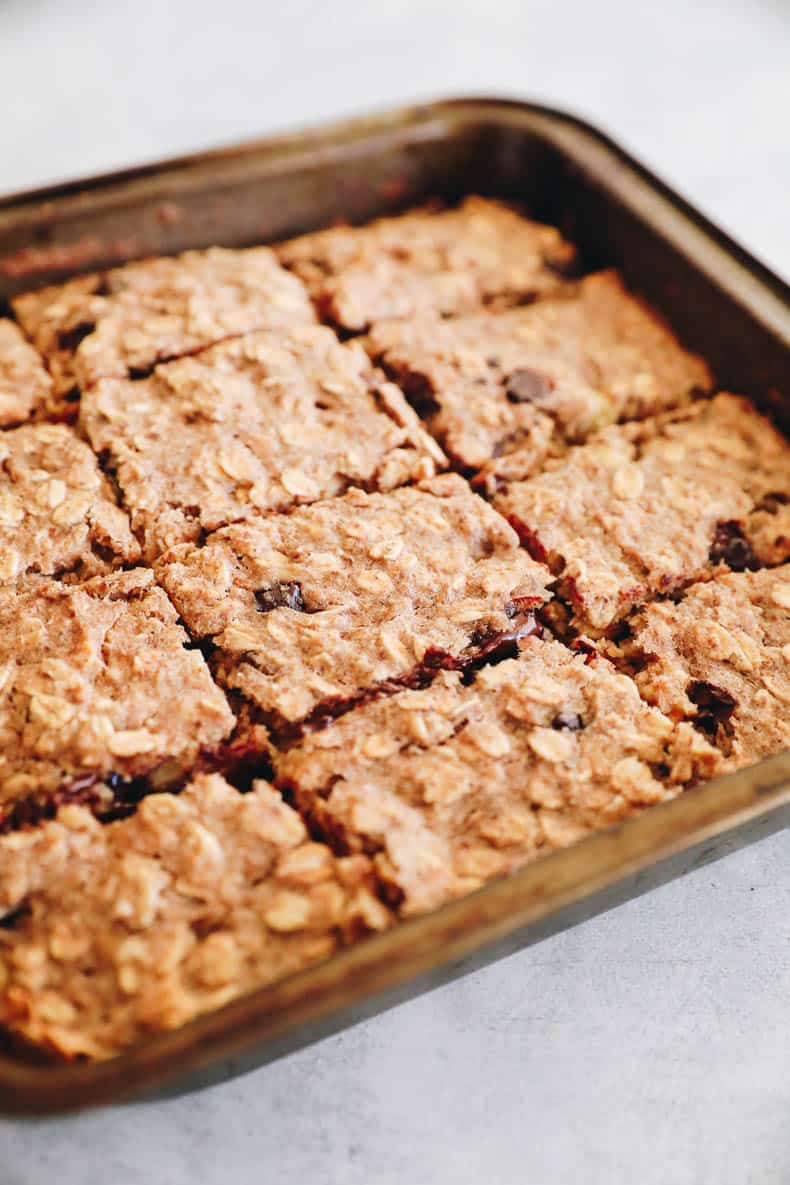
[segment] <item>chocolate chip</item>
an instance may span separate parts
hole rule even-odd
[[[259,611],[263,613],[269,612],[277,608],[284,607],[306,613],[306,608],[302,597],[301,586],[296,582],[275,582],[256,591],[255,596]]]
[[[695,681],[689,687],[687,692],[689,699],[701,710],[692,722],[699,730],[711,736],[715,735],[720,726],[726,731],[730,731],[729,720],[737,705],[735,698],[724,689],[704,681]]]
[[[717,522],[709,557],[712,563],[725,563],[734,571],[755,570],[758,566],[757,558],[740,524],[735,519]]]
[[[530,369],[520,369],[512,373],[507,382],[506,394],[509,401],[516,404],[527,403],[540,403],[546,400],[551,395],[553,388],[550,379],[538,372]]]
[[[57,335],[57,341],[59,349],[72,352],[76,351],[81,342],[95,330],[95,322],[89,321],[85,321],[77,324],[69,329],[60,330]]]
[[[82,805],[92,809],[98,806],[100,801],[97,789],[101,782],[95,772],[79,776],[63,783],[44,799],[35,796],[19,799],[9,805],[5,811],[0,810],[0,834],[38,826],[44,821],[54,817],[59,807],[68,804]],[[108,774],[100,780],[113,788],[113,779],[120,775]]]
[[[574,732],[581,730],[584,726],[582,718],[578,713],[563,710],[556,715],[551,723],[551,727],[556,730],[565,730]]]

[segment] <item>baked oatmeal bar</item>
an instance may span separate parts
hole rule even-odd
[[[315,325],[252,334],[220,344],[199,354],[162,365],[146,380],[104,379],[82,396],[80,424],[116,477],[135,529],[144,540],[148,559],[176,544],[261,512],[276,511],[344,492],[350,486],[387,490],[411,480],[432,476],[444,463],[443,454],[427,434],[397,388],[374,370],[359,344],[340,345],[331,330]]]
[[[230,336],[262,328],[279,329],[316,320],[306,292],[298,279],[280,267],[270,249],[262,247],[243,250],[217,248],[139,262],[18,297],[12,306],[27,335],[46,360],[65,413],[78,392],[104,376],[121,377],[150,370],[155,363],[198,350]]]
[[[27,341],[19,327],[11,320],[0,317],[0,429],[15,426],[28,420],[33,414],[46,408],[51,396],[52,380],[36,351]]]
[[[293,791],[302,813],[344,850],[374,852],[376,869],[404,916],[429,910],[549,850],[572,843],[591,831],[635,814],[645,806],[674,797],[690,780],[713,769],[718,755],[687,723],[676,727],[665,715],[642,701],[633,682],[599,657],[590,661],[557,643],[532,637],[522,641],[520,657],[478,670],[470,686],[464,686],[458,673],[442,673],[424,690],[408,690],[357,709],[274,758],[279,782]]]
[[[594,431],[619,420],[644,418],[687,402],[693,392],[710,388],[713,379],[704,361],[684,350],[672,333],[645,304],[627,292],[616,272],[608,271],[585,278],[572,292],[499,314],[484,310],[461,318],[439,321],[423,317],[375,324],[367,340],[369,351],[403,388],[444,448],[461,465],[512,480],[527,478],[552,451],[560,451],[565,442],[581,441]]]
[[[139,547],[130,529],[127,515],[116,505],[113,493],[90,448],[65,424],[29,424],[0,433],[0,584],[32,572],[48,575],[67,572],[87,576],[139,559]]]
[[[724,393],[683,410],[640,423],[610,427],[556,461],[531,481],[511,484],[495,498],[495,505],[513,522],[531,553],[551,566],[560,579],[559,591],[571,602],[577,629],[605,632],[634,606],[710,574],[720,563],[736,570],[781,562],[790,556],[790,534],[787,530],[786,503],[790,490],[790,445],[748,401]]]
[[[718,574],[711,581],[691,587],[679,601],[655,603],[646,607],[636,618],[623,650],[636,663],[635,680],[643,696],[673,718],[689,720],[725,754],[725,769],[737,769],[790,747],[790,564],[776,568],[735,574]]]
[[[194,1017],[327,958],[343,943],[388,926],[391,915],[376,897],[370,861],[363,855],[337,859],[326,845],[309,841],[303,822],[269,785],[258,781],[250,793],[242,795],[216,774],[197,777],[180,795],[154,794],[144,800],[133,816],[104,826],[78,805],[62,808],[55,820],[34,831],[22,831],[0,838],[0,959],[0,1023],[27,1040],[64,1058],[103,1059],[155,1033],[177,1028]]]
[[[114,775],[115,781],[143,778],[152,785],[166,784],[193,764],[200,750],[216,747],[231,730],[235,721],[222,692],[214,685],[200,651],[188,648],[189,640],[164,592],[154,584],[150,570],[139,569],[99,577],[78,586],[38,577],[0,588],[0,822],[21,799],[47,800],[65,789]]]
[[[456,314],[487,303],[514,304],[559,287],[575,262],[575,250],[555,228],[530,221],[502,203],[470,196],[456,209],[440,211],[420,208],[395,217],[381,219],[362,227],[337,227],[306,235],[275,247],[281,261],[304,280],[323,315],[345,330],[358,331],[383,318],[429,314]]]
[[[529,611],[546,601],[550,573],[519,548],[515,531],[454,473],[383,495],[357,491],[282,515],[225,528],[211,535],[202,546],[182,545],[164,556],[156,571],[192,635],[216,648],[211,662],[218,678],[268,714],[276,727],[303,719],[320,706],[348,700],[387,681],[412,677],[421,667],[463,662],[482,654],[501,638],[531,627]]]

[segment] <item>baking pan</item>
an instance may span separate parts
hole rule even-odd
[[[0,200],[0,304],[20,291],[138,256],[212,245],[244,245],[282,238],[342,218],[358,222],[437,195],[453,200],[471,191],[520,201],[536,218],[555,223],[580,245],[586,270],[613,265],[672,322],[687,345],[707,356],[721,385],[749,395],[787,431],[790,413],[790,289],[600,132],[574,117],[530,103],[463,98],[399,110],[296,135],[241,145]],[[636,818],[551,855],[458,901],[358,944],[311,969],[233,1002],[224,1008],[104,1063],[71,1065],[34,1059],[9,1045],[0,1052],[0,1107],[9,1112],[43,1113],[104,1103],[142,1092],[183,1090],[237,1074],[666,880],[790,822],[790,753],[786,752],[726,778],[707,783]]]

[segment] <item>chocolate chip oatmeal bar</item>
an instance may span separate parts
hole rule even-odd
[[[146,380],[104,379],[82,396],[79,422],[117,480],[134,526],[144,540],[148,559],[180,542],[197,539],[201,533],[260,514],[343,493],[350,486],[383,490],[431,476],[446,461],[396,387],[374,371],[359,344],[340,345],[331,330],[316,325],[247,335],[159,367]]]
[[[510,485],[494,499],[496,505],[515,525],[527,547],[559,576],[561,593],[569,600],[576,628],[600,633],[610,628],[634,606],[707,575],[720,563],[735,569],[777,563],[790,557],[790,539],[784,514],[771,513],[772,501],[782,510],[790,493],[790,445],[746,400],[723,394],[654,420],[607,428],[559,460],[547,463],[546,471],[531,480]]]
[[[363,227],[337,227],[300,237],[277,247],[280,260],[306,283],[322,315],[344,330],[359,331],[384,318],[432,314],[449,315],[494,302],[502,305],[520,303],[560,286],[565,275],[573,270],[576,252],[555,228],[528,220],[501,203],[472,196],[455,210],[414,210],[400,216],[381,219]]]
[[[34,572],[45,575],[68,573],[89,576],[139,559],[139,548],[125,513],[117,505],[110,485],[90,448],[66,424],[29,424],[0,434],[0,584]]]
[[[615,272],[603,272],[584,279],[574,290],[529,306],[498,313],[487,311],[441,322],[423,317],[375,324],[366,341],[370,352],[403,388],[444,448],[460,466],[513,480],[526,478],[553,452],[615,421],[644,418],[687,402],[692,393],[709,389],[712,381],[707,364],[682,348],[670,330],[645,305],[627,292]]]
[[[634,620],[623,651],[635,662],[635,681],[643,697],[674,718],[688,720],[715,743],[724,756],[724,768],[737,769],[790,746],[790,564],[771,569],[723,574],[719,573],[709,582],[692,586],[679,601],[649,604]]]
[[[513,529],[456,475],[447,475],[385,495],[353,490],[340,498],[217,531],[201,546],[185,545],[165,554],[156,571],[193,637],[214,647],[212,666],[223,685],[239,692],[269,716],[276,727],[299,721],[329,702],[348,701],[389,681],[411,678],[421,669],[471,661],[504,638],[530,627],[530,612],[548,599],[549,572],[520,549]]]
[[[269,247],[196,251],[124,265],[15,298],[15,321],[0,318],[0,1035],[60,1059],[104,1059],[316,963],[364,936],[441,905],[531,861],[790,744],[790,445],[747,399],[716,393],[710,370],[612,270],[578,278],[579,257],[562,234],[499,202],[472,196],[453,209],[427,207],[360,227],[337,227]]]
[[[38,354],[28,342],[18,325],[8,319],[0,318],[0,429],[11,427],[22,423],[47,407],[52,393],[52,380]]]
[[[556,642],[530,638],[521,643],[521,657],[479,670],[470,686],[463,686],[458,673],[443,673],[428,689],[408,691],[360,708],[276,758],[278,777],[292,790],[304,814],[343,851],[373,852],[378,874],[404,916],[431,909],[540,854],[676,795],[688,781],[715,770],[717,756],[704,737],[644,703],[632,681],[601,659],[590,662]]]
[[[65,415],[69,401],[100,378],[147,371],[158,362],[199,350],[230,336],[262,328],[278,329],[313,322],[315,317],[303,285],[281,267],[268,247],[234,251],[219,248],[188,252],[178,257],[146,260],[18,297],[13,303],[14,311],[27,335],[46,361]]]
[[[0,912],[6,915],[0,934],[0,1025],[63,1057],[106,1058],[152,1034],[171,1029],[238,996],[327,958],[339,945],[391,924],[389,912],[377,897],[371,864],[363,854],[338,859],[324,844],[311,842],[301,819],[268,784],[257,782],[250,793],[241,794],[217,775],[201,775],[178,795],[154,794],[143,801],[135,815],[103,826],[83,807],[69,805],[41,828],[0,837]]]
[[[230,733],[235,720],[221,691],[213,683],[201,653],[188,647],[189,640],[164,592],[154,584],[151,570],[137,569],[98,577],[77,586],[41,577],[0,587],[0,826],[17,803],[46,799],[112,775],[116,781],[140,778],[155,786],[175,781],[194,763],[201,749],[213,749]]]

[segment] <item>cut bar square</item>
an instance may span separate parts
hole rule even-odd
[[[423,667],[469,662],[506,637],[530,627],[530,612],[548,599],[549,572],[520,549],[513,529],[455,474],[381,495],[357,491],[282,515],[225,528],[211,535],[203,546],[182,545],[164,556],[156,571],[193,636],[214,646],[213,668],[223,684],[238,691],[278,723],[299,721],[327,702],[348,701],[391,680],[411,678]]]
[[[447,452],[464,467],[511,480],[527,478],[550,455],[617,420],[644,418],[686,403],[694,392],[708,389],[713,381],[705,362],[684,350],[668,327],[642,302],[627,292],[616,273],[604,272],[588,277],[567,293],[529,306],[498,313],[483,311],[448,321],[419,317],[376,324],[367,338],[367,347],[405,391]]]
[[[342,944],[390,924],[390,914],[376,898],[370,861],[364,856],[336,858],[326,845],[310,842],[300,817],[264,782],[242,795],[216,774],[196,777],[180,795],[152,794],[132,816],[102,826],[87,810],[70,804],[37,830],[0,836],[0,923],[0,1023],[29,1042],[66,1058],[108,1058],[144,1038],[176,1028],[198,1015],[327,958]]]
[[[635,606],[712,573],[722,563],[736,570],[781,562],[789,557],[788,504],[790,500],[790,445],[747,400],[724,394],[675,413],[638,423],[608,428],[556,461],[531,480],[510,485],[495,498],[495,505],[513,522],[532,554],[548,563],[560,579],[559,589],[572,605],[575,627],[597,633],[609,630]]]
[[[0,584],[33,573],[48,575],[67,573],[84,578],[139,559],[139,548],[125,512],[117,506],[113,492],[88,445],[64,424],[29,424],[0,433]]]
[[[717,574],[714,579],[691,587],[680,600],[650,604],[635,618],[623,650],[632,663],[638,687],[645,698],[676,719],[686,719],[715,743],[724,755],[726,770],[739,768],[790,747],[790,565],[752,572]]]
[[[82,396],[79,422],[116,479],[149,559],[177,543],[252,516],[343,493],[350,486],[387,490],[410,481],[432,476],[445,459],[395,386],[374,370],[359,344],[340,345],[330,329],[319,326],[305,326],[243,336],[158,368],[145,380],[104,379]]]
[[[562,285],[564,275],[574,267],[575,251],[555,228],[528,220],[504,204],[477,197],[469,197],[455,210],[418,209],[360,227],[338,227],[303,236],[278,246],[279,259],[304,280],[324,316],[346,331],[359,331],[384,318],[431,314],[452,315],[483,305],[521,303]]]
[[[22,799],[47,800],[72,786],[113,776],[118,780],[144,779],[152,785],[165,784],[192,766],[202,749],[212,750],[230,733],[235,720],[220,689],[213,683],[201,653],[188,647],[188,638],[164,592],[154,584],[150,570],[136,569],[71,586],[41,577],[0,588],[0,819]]]
[[[717,756],[706,740],[686,724],[678,725],[641,699],[633,682],[600,658],[588,659],[553,641],[524,639],[520,657],[480,669],[467,687],[456,673],[441,673],[429,688],[407,691],[358,708],[274,758],[277,776],[315,826],[343,850],[373,852],[379,875],[403,915],[427,911],[529,860],[676,795],[690,780],[715,768]]]
[[[281,268],[268,247],[237,250],[217,248],[146,260],[18,297],[12,306],[26,333],[46,361],[65,415],[74,396],[102,377],[121,377],[149,370],[158,362],[196,351],[230,336],[262,328],[277,329],[316,320],[307,293],[297,278]]]

